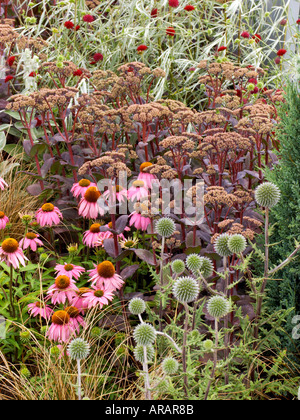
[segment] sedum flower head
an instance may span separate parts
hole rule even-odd
[[[156,338],[156,331],[154,327],[151,324],[147,323],[143,323],[136,326],[133,333],[134,338],[138,346],[139,345],[144,346],[148,346],[153,344]]]
[[[137,345],[134,350],[134,355],[135,359],[141,363],[144,363],[144,346],[140,345]],[[147,346],[145,346],[146,350],[147,363],[153,361],[155,355],[155,351],[153,346],[151,345]]]
[[[177,259],[172,262],[171,267],[172,270],[175,274],[180,275],[185,271],[185,265],[183,261],[179,259]]]
[[[68,351],[71,359],[76,360],[82,360],[87,358],[90,352],[90,344],[81,338],[76,338],[72,340],[68,346]]]
[[[135,315],[139,315],[143,313],[145,311],[146,307],[144,300],[140,298],[134,298],[129,302],[129,306],[128,307],[131,314]]]
[[[178,370],[179,365],[177,360],[171,357],[169,357],[165,359],[164,360],[162,363],[162,367],[163,371],[166,375],[170,375],[175,374]]]
[[[173,288],[173,293],[176,299],[180,302],[184,303],[188,303],[193,301],[196,300],[199,294],[199,287],[198,283],[194,278],[190,277],[179,277],[175,282]]]
[[[215,251],[222,257],[226,257],[232,255],[232,253],[229,248],[228,246],[229,236],[227,233],[222,233],[224,234],[219,235],[215,241],[214,246]]]
[[[208,314],[214,318],[218,319],[223,317],[230,312],[230,302],[225,298],[221,296],[214,296],[209,299],[207,305]]]
[[[278,187],[274,184],[270,182],[265,182],[257,187],[255,191],[255,199],[259,206],[264,207],[271,208],[273,207],[279,202],[280,198],[280,191]]]
[[[176,230],[175,222],[170,218],[166,217],[159,219],[156,223],[156,232],[161,236],[167,238],[173,235]]]
[[[239,254],[245,251],[247,244],[247,242],[244,236],[240,234],[235,234],[231,236],[230,237],[228,243],[228,247],[230,251],[234,254]]]

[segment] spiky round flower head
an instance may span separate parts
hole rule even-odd
[[[135,347],[134,351],[134,355],[135,359],[141,363],[144,363],[144,346],[140,345],[139,345]],[[155,350],[153,346],[151,345],[147,346],[145,346],[146,350],[147,363],[153,361],[155,354]]]
[[[265,182],[257,187],[255,191],[255,199],[259,206],[264,207],[271,208],[273,207],[279,202],[280,198],[280,191],[278,187],[272,183],[270,182]]]
[[[224,234],[219,235],[215,241],[214,246],[215,251],[222,257],[227,257],[231,255],[232,255],[232,253],[228,247],[229,235],[226,233],[222,233]]]
[[[93,327],[91,330],[91,337],[95,338],[99,338],[101,335],[101,330],[100,328],[96,326],[97,327]]]
[[[72,340],[68,346],[68,352],[71,359],[76,360],[82,360],[87,358],[90,352],[90,344],[81,338],[76,338]]]
[[[228,247],[233,254],[239,254],[245,251],[247,244],[247,242],[244,236],[240,234],[235,234],[231,236],[230,237],[228,243]]]
[[[171,267],[172,270],[175,274],[180,275],[185,271],[185,265],[183,261],[179,259],[177,259],[172,262]]]
[[[213,273],[214,269],[213,263],[210,258],[205,257],[201,257],[201,261],[202,263],[200,269],[200,271],[204,278],[206,278],[210,277]]]
[[[25,344],[29,343],[30,339],[30,332],[28,331],[23,331],[21,332],[20,333],[20,339],[23,344]]]
[[[156,338],[156,331],[154,327],[150,324],[148,323],[143,323],[136,326],[133,333],[134,338],[137,344],[137,345],[148,346],[153,344]]]
[[[218,319],[223,317],[230,312],[230,302],[225,298],[221,296],[214,296],[209,299],[207,305],[208,314],[214,318]]]
[[[50,355],[56,358],[60,356],[61,355],[61,351],[59,347],[57,346],[52,346],[50,349]]]
[[[173,357],[169,357],[165,359],[164,359],[162,363],[162,368],[164,373],[168,375],[170,375],[175,374],[178,370],[179,365],[176,359],[172,358]]]
[[[28,368],[26,367],[22,367],[20,370],[20,375],[27,379],[30,378],[31,374]]]
[[[156,231],[159,235],[163,237],[168,238],[173,235],[176,230],[176,227],[174,222],[171,218],[165,217],[163,218],[162,218],[156,222]]]
[[[134,298],[130,300],[128,308],[132,315],[139,315],[143,313],[145,311],[146,307],[144,300],[140,298]]]
[[[214,344],[212,340],[208,339],[204,341],[203,342],[203,348],[205,352],[211,352],[213,350],[214,346]]]
[[[184,303],[188,303],[193,301],[196,300],[199,294],[199,287],[198,283],[194,278],[190,277],[179,277],[175,282],[173,288],[173,293],[176,299],[180,302]]]
[[[186,265],[188,269],[194,273],[200,270],[202,263],[201,257],[199,255],[195,254],[191,254],[187,257],[186,261]]]

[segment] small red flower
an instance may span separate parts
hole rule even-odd
[[[241,37],[246,38],[250,38],[250,36],[249,32],[245,31],[244,30],[241,34]]]
[[[32,77],[36,77],[37,76],[36,72],[33,71],[27,76]]]
[[[277,56],[279,57],[276,57],[274,61],[275,61],[275,64],[279,65],[281,62],[281,57]]]
[[[184,10],[189,11],[187,12],[195,10],[195,7],[191,5],[186,5],[184,8]]]
[[[282,19],[280,23],[280,25],[285,26],[287,23],[287,19]]]
[[[281,57],[282,56],[286,54],[287,50],[283,49],[281,49],[277,51],[277,56]]]
[[[66,21],[64,24],[64,26],[68,29],[73,29],[74,27],[74,23],[70,21]]]
[[[197,69],[195,67],[191,67],[191,69],[190,67],[188,71],[191,72],[195,71]]]
[[[93,60],[96,62],[103,61],[103,55],[100,53],[95,53],[93,57]]]
[[[151,17],[153,18],[157,18],[158,16],[158,10],[159,9],[155,8],[151,10]]]
[[[254,39],[256,43],[259,43],[261,40],[262,39],[260,35],[258,34],[254,34],[252,37],[252,39]]]
[[[168,27],[166,30],[166,34],[169,36],[174,37],[176,32],[175,33],[175,29],[172,27]]]
[[[254,78],[250,78],[248,81],[248,83],[253,83],[251,84],[257,85],[257,80]]]
[[[141,45],[137,47],[137,52],[140,52],[141,53],[147,50],[149,48],[145,45]]]
[[[258,87],[255,87],[254,90],[251,91],[251,94],[255,94],[259,92],[259,91]]]
[[[169,0],[169,6],[175,8],[179,6],[179,0]]]
[[[81,76],[83,73],[81,69],[77,69],[77,70],[73,72],[73,76]]]
[[[7,64],[11,67],[14,63],[16,59],[16,57],[14,56],[10,56],[9,58],[8,56],[7,63]]]
[[[228,49],[226,48],[228,47],[223,46],[220,46],[217,51],[220,52]]]
[[[299,19],[295,22],[298,24],[300,24],[300,19]]]
[[[89,23],[93,22],[95,19],[92,15],[88,14],[87,14],[83,16],[83,21]]]
[[[9,83],[8,82],[14,79],[14,76],[8,75],[7,77],[6,75],[5,82],[5,83]]]
[[[76,31],[78,31],[80,29],[80,25],[76,25],[75,30]]]

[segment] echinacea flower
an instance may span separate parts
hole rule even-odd
[[[91,248],[95,246],[96,243],[102,234],[103,232],[100,231],[101,224],[97,223],[95,223],[91,225],[88,231],[86,231],[83,235],[83,244]]]
[[[166,30],[166,35],[173,37],[175,36],[176,32],[174,28],[172,27],[168,27]]]
[[[139,201],[143,198],[148,196],[148,190],[149,189],[145,188],[145,183],[143,180],[137,179],[139,180],[134,181],[132,185],[128,190],[127,193],[128,199],[132,200],[132,201],[136,200]]]
[[[175,8],[177,8],[179,5],[179,0],[169,0],[169,6]]]
[[[88,292],[83,295],[83,297],[89,309],[99,305],[100,309],[105,305],[109,305],[109,301],[112,301],[114,296],[113,295],[113,290],[108,288],[104,287],[100,288],[96,287],[92,287]]]
[[[186,5],[184,8],[184,10],[189,12],[190,11],[196,10],[195,9],[195,7],[191,5]]]
[[[0,189],[3,191],[7,186],[8,188],[8,184],[4,181],[4,179],[0,177]]]
[[[65,304],[65,303],[67,299],[70,303],[72,301],[75,295],[76,291],[78,291],[78,289],[74,281],[69,277],[65,275],[60,275],[55,279],[55,283],[53,285],[48,288],[47,295],[51,297],[51,301],[53,305],[54,304],[60,303]]]
[[[77,280],[84,271],[85,273],[85,269],[83,267],[71,264],[65,263],[67,264],[57,264],[55,267],[55,271],[57,276],[67,276],[71,278],[73,278]]]
[[[281,57],[282,56],[286,54],[287,50],[285,49],[279,49],[277,52],[277,56]]]
[[[74,27],[74,23],[70,21],[66,21],[64,24],[64,26],[68,29],[73,29]]]
[[[24,266],[26,265],[25,261],[29,259],[24,256],[23,251],[19,246],[19,245],[18,241],[12,238],[8,238],[3,241],[1,246],[0,249],[0,261],[4,261],[8,266],[12,265],[14,269],[16,269],[20,267],[20,265]]]
[[[71,189],[73,196],[77,198],[84,195],[89,187],[96,187],[96,184],[87,179],[81,179],[78,183],[74,183]]]
[[[140,165],[140,172],[137,179],[140,180],[144,181],[144,187],[150,189],[151,189],[152,183],[156,178],[155,175],[152,174],[147,172],[147,168],[151,167],[153,164],[150,162],[145,162]]]
[[[62,343],[63,342],[67,342],[74,333],[74,328],[70,321],[70,316],[65,310],[60,310],[55,312],[52,316],[52,323],[46,334],[47,338],[50,340]]]
[[[87,14],[83,16],[83,21],[88,23],[92,23],[95,19],[94,16],[90,15],[91,14]]]
[[[58,208],[56,207],[51,203],[45,203],[36,213],[36,218],[37,222],[41,227],[48,226],[50,227],[54,225],[58,225],[63,217],[62,214]]]
[[[117,185],[111,187],[102,194],[102,197],[107,200],[109,199],[110,204],[114,205],[117,199],[119,203],[123,203],[127,197],[127,190],[121,186]]]
[[[88,270],[90,274],[92,285],[99,289],[104,287],[113,291],[121,288],[124,282],[120,275],[116,274],[115,268],[113,264],[109,261],[104,261],[97,265],[93,265],[96,267],[92,270]]]
[[[0,211],[0,230],[6,229],[5,228],[7,224],[8,222],[9,224],[9,218],[6,216],[4,212]]]
[[[81,287],[75,292],[75,296],[74,297],[70,303],[71,305],[76,307],[80,312],[84,314],[87,309],[88,309],[88,305],[83,297],[84,294],[88,292],[89,292],[90,288],[86,287]]]
[[[137,51],[138,53],[142,53],[148,49],[149,48],[145,45],[140,45],[137,47]]]
[[[74,329],[78,334],[80,330],[80,326],[82,326],[84,329],[86,326],[86,324],[83,318],[80,314],[80,310],[76,307],[74,306],[70,306],[63,309],[69,314],[70,318],[70,321],[69,321],[73,329]]]
[[[103,246],[104,240],[111,238],[113,238],[113,232],[112,232],[109,230],[101,232],[101,234],[98,238],[96,242],[95,241],[95,246]],[[125,234],[121,233],[117,235],[117,239],[125,239],[124,235]],[[103,227],[106,227],[112,230],[112,222],[109,222],[108,224]],[[129,227],[125,227],[124,231],[130,231],[130,229]]]
[[[138,238],[134,238],[130,237],[128,239],[124,238],[124,239],[119,240],[119,245],[120,243],[121,248],[126,249],[130,249],[135,248],[135,247],[138,243],[139,242]]]
[[[80,215],[85,218],[95,219],[97,218],[99,213],[104,216],[104,211],[98,204],[98,199],[100,198],[101,194],[97,187],[92,186],[88,188],[81,200],[79,204],[79,208],[78,211],[79,215]]]
[[[37,301],[37,302],[29,304],[28,307],[28,312],[31,316],[35,317],[39,316],[45,319],[46,320],[50,319],[53,313],[53,311],[50,307],[39,301]]]
[[[135,225],[134,226],[135,228],[139,230],[146,231],[148,227],[151,222],[151,220],[149,217],[143,216],[140,214],[136,212],[132,212],[129,224],[131,226]]]
[[[43,242],[39,239],[38,240],[39,235],[32,232],[27,232],[29,233],[26,233],[24,238],[21,239],[19,243],[20,247],[24,250],[28,248],[29,248],[34,252],[36,252],[38,246],[43,246]]]

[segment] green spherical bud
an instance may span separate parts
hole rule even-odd
[[[169,357],[165,359],[164,360],[162,363],[162,368],[163,372],[167,375],[171,375],[176,373],[178,370],[179,365],[176,359],[172,358],[173,357]]]
[[[49,327],[45,325],[46,326],[42,326],[40,329],[41,334],[44,335],[46,334],[49,328]]]
[[[217,319],[221,318],[228,314],[230,311],[230,302],[225,298],[221,296],[213,296],[208,300],[207,307],[208,312],[210,316]]]
[[[188,303],[193,301],[196,300],[200,292],[198,283],[194,278],[188,277],[179,277],[175,282],[173,288],[173,293],[176,299],[180,302],[184,303]]]
[[[165,218],[162,218],[156,222],[156,233],[163,237],[168,238],[173,235],[176,229],[176,227],[175,222],[171,219],[167,217],[163,217]]]
[[[191,254],[187,257],[186,261],[186,265],[188,269],[194,273],[200,270],[202,263],[201,257],[199,255],[195,254]]]
[[[134,355],[135,359],[141,363],[144,363],[144,346],[140,345],[139,345],[135,347],[134,351]],[[145,346],[146,350],[147,363],[148,362],[152,362],[154,358],[155,354],[155,350],[153,346],[151,345],[147,346]]]
[[[211,36],[213,33],[212,29],[208,28],[210,29],[206,29],[208,30],[206,31],[208,36]]]
[[[77,338],[72,340],[68,346],[68,352],[71,359],[76,360],[82,360],[87,358],[90,352],[90,347],[89,343],[84,340],[80,338]]]
[[[265,12],[265,17],[269,17],[270,16],[270,12]]]
[[[23,344],[25,344],[29,343],[30,339],[31,336],[29,331],[23,331],[21,332],[20,333],[20,339]]]
[[[145,310],[146,309],[146,305],[143,299],[139,298],[133,298],[129,303],[128,310],[129,308],[130,313],[134,315],[138,315],[142,314]]]
[[[255,85],[253,83],[249,83],[247,86],[247,90],[249,91],[253,91],[255,89]]]
[[[133,336],[137,344],[137,345],[148,346],[153,344],[156,338],[156,331],[154,327],[151,324],[147,323],[143,323],[136,326],[133,333]]]
[[[255,199],[259,206],[264,207],[271,208],[273,207],[279,202],[280,198],[280,191],[278,187],[272,183],[270,182],[265,182],[257,187],[255,191]]]
[[[262,89],[264,86],[263,82],[259,81],[257,84],[257,88],[260,89]]]
[[[24,367],[20,369],[20,375],[23,377],[27,379],[30,378],[31,374],[28,368],[26,367]]]
[[[101,332],[102,330],[98,327],[93,327],[91,331],[91,337],[95,338],[99,338],[101,336]]]
[[[63,62],[57,62],[56,64],[57,68],[63,68],[64,66]]]
[[[220,255],[220,256],[225,257],[232,255],[232,253],[229,249],[228,247],[229,235],[225,233],[219,235],[215,241],[214,246],[215,251]]]
[[[212,352],[214,347],[214,344],[212,340],[208,339],[204,341],[203,342],[203,348],[205,352]]]
[[[213,273],[214,269],[213,263],[209,258],[205,257],[201,257],[201,264],[200,271],[203,277],[206,278],[210,277]]]
[[[185,265],[183,261],[179,259],[177,259],[173,261],[171,265],[172,272],[173,272],[178,275],[181,275],[185,270]]]
[[[231,236],[230,237],[228,243],[228,247],[233,254],[239,254],[245,251],[247,244],[247,242],[244,236],[240,234],[235,234]]]
[[[57,356],[58,358],[61,354],[61,351],[58,346],[54,346],[50,348],[50,355],[56,358]]]

